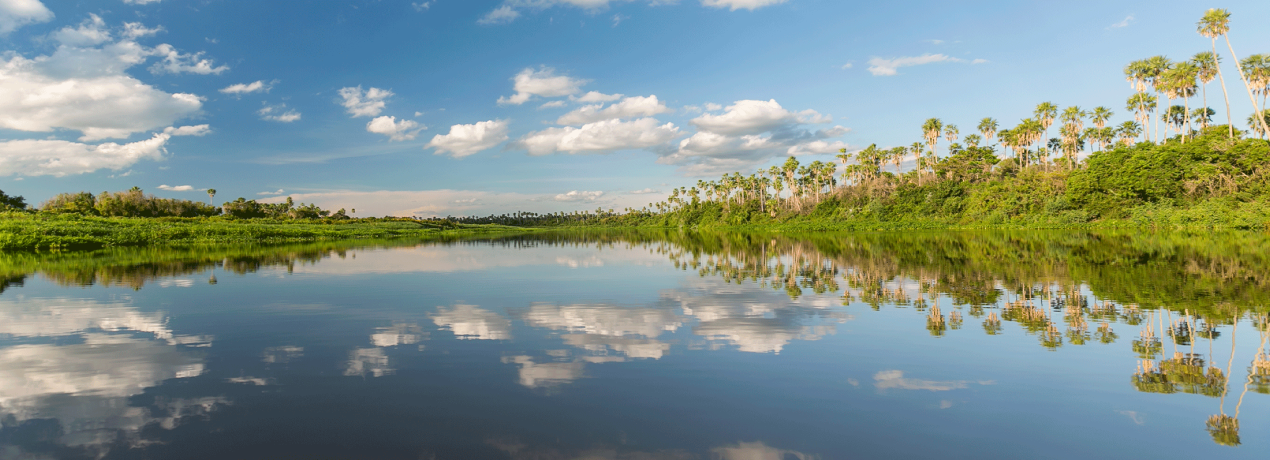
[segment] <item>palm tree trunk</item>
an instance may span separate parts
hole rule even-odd
[[[1254,108],[1254,112],[1258,121],[1262,126],[1263,132],[1270,133],[1270,126],[1268,126],[1253,94],[1252,89],[1247,80],[1242,70],[1242,66],[1239,61],[1233,50],[1233,47],[1230,42],[1228,35],[1223,35],[1227,42],[1232,58],[1234,61],[1240,74],[1241,79],[1245,85]]]
[[[1222,74],[1219,60],[1217,63],[1217,69],[1219,78],[1222,88],[1226,106],[1229,136],[1233,139],[1233,120],[1231,116],[1231,112],[1228,93],[1224,81],[1224,77]],[[1212,47],[1215,58],[1217,55],[1215,41],[1215,35],[1212,39]]]
[[[1185,129],[1186,131],[1183,135],[1183,143],[1185,143],[1187,137],[1191,131],[1191,124],[1189,112],[1189,96],[1184,96],[1184,102],[1185,112],[1184,112],[1186,120],[1185,125]]]

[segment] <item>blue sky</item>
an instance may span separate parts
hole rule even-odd
[[[936,116],[970,134],[979,119],[990,115],[1010,127],[1043,101],[1089,108],[1102,104],[1117,112],[1114,122],[1133,119],[1122,107],[1131,90],[1121,74],[1126,62],[1162,53],[1178,61],[1210,47],[1193,25],[1206,8],[1216,6],[1233,11],[1231,39],[1239,56],[1270,52],[1270,3],[1246,1],[1213,6],[1181,1],[968,2],[858,2],[818,0],[487,0],[268,2],[145,0],[60,1],[0,0],[0,189],[37,203],[59,192],[121,190],[135,185],[161,196],[206,199],[200,189],[217,188],[216,200],[293,198],[335,208],[358,208],[358,215],[455,215],[636,207],[662,199],[672,187],[781,162],[793,152],[801,161],[828,160],[842,147],[907,145],[920,139],[920,122]],[[1235,118],[1243,121],[1253,109],[1222,44],[1226,79]],[[1224,114],[1219,85],[1209,85],[1209,105]]]

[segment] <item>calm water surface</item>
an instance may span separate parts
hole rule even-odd
[[[453,243],[336,243],[299,246],[112,251],[92,254],[0,254],[0,459],[88,458],[275,459],[678,459],[1033,458],[1263,458],[1270,445],[1270,366],[1265,319],[1270,245],[1261,235],[1183,235],[1048,233],[726,235],[673,233],[558,234]]]

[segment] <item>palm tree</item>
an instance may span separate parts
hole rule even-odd
[[[999,124],[994,118],[986,117],[981,120],[978,126],[979,131],[988,142],[992,141],[996,134]]]
[[[1198,29],[1201,35],[1209,36],[1213,41],[1214,53],[1216,36],[1224,37],[1241,78],[1249,94],[1255,113],[1262,113],[1260,109],[1238,58],[1234,51],[1228,35],[1229,30],[1230,14],[1227,10],[1214,8],[1207,11],[1198,23]],[[1270,132],[1270,125],[1264,120],[1259,120],[1263,131]],[[1230,135],[1233,137],[1233,127]],[[1228,118],[1229,116],[1229,103],[1228,105]]]
[[[1258,123],[1256,114],[1252,114],[1248,117],[1247,122],[1251,129],[1259,138],[1266,136],[1268,132],[1264,127],[1264,123],[1270,122],[1270,109],[1262,110],[1261,124]]]
[[[1117,129],[1117,133],[1120,138],[1120,142],[1125,146],[1130,146],[1133,139],[1142,134],[1143,129],[1141,124],[1133,121],[1124,121]]]
[[[209,204],[213,206],[214,206],[213,200],[216,193],[217,193],[216,189],[212,188],[210,188],[206,191],[209,196]]]
[[[937,118],[930,118],[924,122],[922,127],[924,136],[931,151],[934,152],[944,124]]]
[[[1124,73],[1128,82],[1130,82],[1132,89],[1136,92],[1138,96],[1146,95],[1147,83],[1149,79],[1149,72],[1147,60],[1138,60],[1130,63],[1124,68]],[[1145,113],[1146,109],[1143,107],[1133,108],[1127,107],[1127,110],[1136,110],[1138,114],[1137,119],[1141,122],[1148,119]],[[1150,139],[1149,127],[1148,123],[1146,137]],[[1130,100],[1135,100],[1131,96]],[[1141,101],[1141,97],[1137,100]]]
[[[1149,127],[1150,115],[1155,109],[1157,105],[1157,101],[1155,96],[1144,93],[1138,93],[1131,96],[1126,103],[1126,110],[1131,110],[1135,111],[1135,119],[1143,126],[1147,128],[1142,134],[1148,134],[1144,140],[1149,140]]]
[[[1114,114],[1111,110],[1100,105],[1088,113],[1093,124],[1096,128],[1101,129],[1105,127],[1106,123]]]
[[[1219,68],[1219,58],[1215,53],[1206,51],[1196,54],[1191,61],[1198,69],[1197,76],[1201,83],[1202,87],[1203,107],[1207,108],[1206,93],[1206,85],[1218,76]],[[1209,125],[1207,120],[1201,124],[1201,129],[1205,129]]]
[[[1048,139],[1048,130],[1057,115],[1058,107],[1050,102],[1044,102],[1037,105],[1034,115],[1044,131],[1044,138]]]
[[[983,138],[977,134],[970,134],[965,137],[965,141],[968,146],[972,148],[977,148],[981,142],[982,142]]]
[[[1149,83],[1156,93],[1157,99],[1162,95],[1163,91],[1168,85],[1167,80],[1161,77],[1172,67],[1173,63],[1166,57],[1162,55],[1157,55],[1145,60],[1145,65]],[[1157,125],[1154,140],[1158,143],[1160,140],[1160,133]]]
[[[1201,125],[1201,129],[1205,128],[1212,122],[1212,118],[1216,113],[1214,110],[1208,107],[1204,107],[1204,108],[1193,111],[1192,116],[1193,121]]]
[[[1263,97],[1261,108],[1266,109],[1266,97],[1270,94],[1270,55],[1258,54],[1247,57],[1241,64],[1248,76],[1249,82],[1252,86],[1254,93],[1260,93]]]
[[[1169,72],[1169,88],[1175,95],[1181,97],[1184,101],[1184,120],[1186,127],[1183,136],[1183,143],[1191,131],[1190,122],[1189,97],[1193,97],[1199,88],[1198,79],[1200,68],[1196,65],[1190,62],[1180,62],[1175,64]]]
[[[949,143],[954,143],[957,141],[959,134],[958,126],[951,124],[946,125],[944,130],[944,134]]]

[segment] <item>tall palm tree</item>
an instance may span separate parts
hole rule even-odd
[[[1252,86],[1253,92],[1261,94],[1263,98],[1261,105],[1262,110],[1270,107],[1266,107],[1266,99],[1270,92],[1270,55],[1261,54],[1257,54],[1247,57],[1241,64],[1248,76],[1248,81]]]
[[[1120,142],[1126,147],[1131,145],[1132,140],[1142,134],[1143,129],[1141,124],[1133,121],[1124,121],[1117,129],[1117,133],[1120,138]]]
[[[1133,90],[1139,95],[1146,95],[1147,83],[1150,79],[1149,74],[1149,67],[1146,59],[1130,62],[1124,69],[1124,73]],[[1145,122],[1146,110],[1142,106],[1137,109],[1138,116],[1137,119],[1141,122]],[[1147,128],[1146,137],[1150,139],[1149,124],[1145,127]],[[1131,107],[1126,110],[1136,110]]]
[[[997,121],[990,117],[986,117],[979,122],[978,129],[986,141],[993,141],[999,126]]]
[[[1260,119],[1262,123],[1258,123],[1258,118],[1256,114],[1252,114],[1248,117],[1247,122],[1251,129],[1259,138],[1267,136],[1270,132],[1264,128],[1264,123],[1270,122],[1270,109],[1266,109],[1261,112],[1262,116]],[[1266,138],[1270,139],[1270,137]]]
[[[1230,18],[1230,13],[1223,9],[1212,8],[1206,11],[1198,24],[1199,32],[1203,35],[1212,38],[1215,53],[1215,40],[1217,36],[1221,36],[1225,39],[1233,61],[1235,62],[1241,78],[1249,94],[1255,113],[1262,113],[1260,109],[1238,58],[1228,37]],[[1263,131],[1270,132],[1270,125],[1264,120],[1259,120]],[[1230,135],[1233,137],[1233,127]]]
[[[207,189],[207,193],[209,196],[209,204],[213,206],[214,206],[214,202],[213,202],[215,194],[217,193],[216,189],[212,188],[208,188],[210,189]]]
[[[1040,125],[1044,131],[1044,138],[1048,140],[1048,130],[1058,113],[1058,107],[1050,102],[1043,102],[1037,106],[1034,113],[1036,121],[1040,123]]]
[[[1165,90],[1169,84],[1167,80],[1163,78],[1165,73],[1172,67],[1173,63],[1166,57],[1162,55],[1157,55],[1145,60],[1146,71],[1148,76],[1148,82],[1156,94],[1157,99],[1165,93]],[[1155,131],[1155,140],[1157,143],[1161,140],[1158,125]]]
[[[1226,106],[1229,137],[1234,138],[1233,124],[1228,93],[1220,67],[1220,58],[1216,50],[1216,38],[1225,35],[1229,29],[1229,13],[1222,9],[1209,9],[1197,24],[1197,32],[1203,36],[1210,38],[1213,54],[1217,63],[1215,67],[1222,88]]]
[[[976,134],[970,134],[965,137],[965,141],[968,146],[972,148],[978,148],[983,139],[980,135]]]
[[[1105,127],[1107,122],[1114,114],[1110,109],[1102,106],[1098,106],[1090,112],[1088,114],[1092,123],[1096,128],[1101,129]]]
[[[954,143],[957,141],[959,134],[959,130],[957,126],[952,124],[945,125],[944,134],[949,143]]]
[[[1078,106],[1073,106],[1065,109],[1062,115],[1061,120],[1063,124],[1061,131],[1063,138],[1062,146],[1064,153],[1068,158],[1069,163],[1069,167],[1074,167],[1076,159],[1076,147],[1079,143],[1083,128],[1083,120],[1087,113]]]
[[[1199,124],[1203,127],[1207,127],[1212,121],[1212,117],[1217,113],[1209,107],[1193,110],[1192,118],[1194,122]]]
[[[1135,111],[1135,118],[1139,124],[1146,128],[1140,133],[1146,135],[1144,141],[1150,140],[1149,131],[1150,116],[1157,106],[1157,101],[1155,96],[1144,93],[1138,93],[1131,96],[1126,103],[1126,110],[1131,110]]]
[[[1198,69],[1197,76],[1202,86],[1203,107],[1207,108],[1206,91],[1207,84],[1217,77],[1219,70],[1219,64],[1220,58],[1213,52],[1205,51],[1197,54],[1191,59],[1191,63],[1195,65]],[[1207,128],[1208,122],[1201,123],[1201,129]]]
[[[1190,62],[1178,62],[1168,72],[1168,86],[1170,91],[1176,96],[1184,99],[1184,111],[1185,131],[1183,134],[1183,143],[1191,130],[1190,123],[1190,119],[1189,98],[1194,96],[1200,86],[1197,81],[1200,70],[1198,66]]]
[[[930,118],[924,122],[922,127],[924,136],[931,151],[934,152],[943,128],[943,123],[937,118]]]

